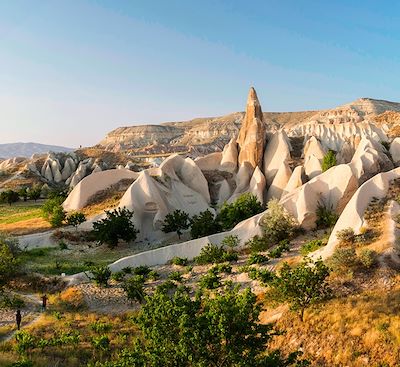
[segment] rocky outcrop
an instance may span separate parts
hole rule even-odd
[[[220,164],[220,170],[230,172],[234,172],[237,170],[238,166],[238,150],[236,140],[235,138],[232,138],[226,146],[224,147]]]
[[[287,162],[285,160],[281,165],[274,178],[271,185],[268,190],[267,197],[267,201],[274,198],[276,199],[280,199],[292,175],[292,172]]]
[[[392,157],[394,163],[398,164],[400,161],[400,137],[396,137],[392,142],[390,146],[390,153]]]
[[[320,161],[317,157],[312,154],[313,155],[310,155],[304,166],[305,172],[309,179],[311,179],[317,176],[322,173],[322,169]]]
[[[245,115],[242,124],[237,141],[240,148],[238,162],[239,160],[239,165],[245,162],[249,162],[253,167],[253,168],[262,166],[262,162],[264,150],[264,145],[266,134],[266,129],[261,108],[255,89],[251,86],[248,96]]]

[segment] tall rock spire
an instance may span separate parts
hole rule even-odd
[[[239,165],[246,161],[250,163],[254,168],[258,165],[261,169],[264,150],[266,132],[266,127],[263,118],[262,110],[255,89],[251,86],[248,96],[245,115],[242,124],[237,141],[240,147],[239,160]]]

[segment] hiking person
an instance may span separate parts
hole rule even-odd
[[[48,297],[47,296],[45,293],[41,298],[42,300],[42,312],[44,312],[46,310]]]
[[[21,311],[18,309],[16,313],[16,320],[17,330],[21,330],[20,329],[22,318]]]

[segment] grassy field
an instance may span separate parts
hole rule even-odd
[[[50,225],[41,216],[41,208],[43,203],[41,201],[35,202],[28,201],[30,202],[19,202],[12,205],[4,204],[0,204],[0,231],[14,235],[21,235],[43,231],[50,229]]]

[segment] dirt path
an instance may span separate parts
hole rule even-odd
[[[41,314],[40,312],[41,302],[40,298],[35,294],[19,294],[25,300],[26,306],[21,309],[22,317],[21,330],[37,321],[40,318]],[[0,336],[0,342],[6,342],[12,339],[17,331],[15,323],[15,310],[0,310],[0,327],[11,327],[11,330]]]

